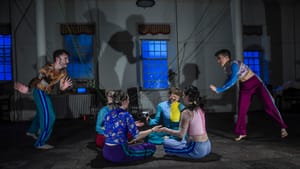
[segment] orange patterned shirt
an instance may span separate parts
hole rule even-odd
[[[59,82],[62,79],[66,77],[67,77],[67,73],[66,69],[56,70],[54,69],[54,65],[52,64],[47,64],[39,70],[39,72],[38,77],[34,78],[30,83],[31,88],[32,87],[35,87],[48,93],[50,93],[52,90],[55,84]]]

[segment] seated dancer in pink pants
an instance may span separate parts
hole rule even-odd
[[[239,97],[238,110],[238,117],[235,132],[237,136],[234,140],[239,141],[247,136],[246,127],[246,116],[250,103],[251,99],[253,95],[257,95],[261,100],[263,104],[265,111],[272,117],[277,121],[281,128],[281,137],[284,138],[288,136],[288,134],[286,130],[287,126],[283,120],[279,111],[275,105],[272,97],[265,86],[260,78],[245,64],[238,60],[231,60],[231,56],[230,51],[226,49],[223,49],[216,52],[215,55],[217,58],[217,62],[223,67],[225,71],[229,76],[227,82],[221,87],[217,87],[214,85],[210,85],[211,90],[216,93],[220,93],[225,91],[231,87],[238,81],[240,85]]]

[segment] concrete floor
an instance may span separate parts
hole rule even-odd
[[[0,169],[79,169],[102,168],[139,168],[148,169],[152,168],[193,169],[210,169],[214,168],[231,169],[284,169],[282,168],[296,169],[300,169],[300,128],[298,124],[300,121],[300,113],[291,113],[283,114],[283,117],[289,127],[289,136],[285,139],[280,139],[280,129],[274,121],[263,112],[250,112],[248,117],[248,139],[238,142],[233,141],[234,133],[233,113],[206,113],[208,134],[212,143],[212,151],[219,159],[212,161],[199,161],[195,162],[170,160],[165,158],[163,148],[159,145],[153,159],[136,164],[119,166],[108,163],[99,157],[99,150],[96,150],[94,144],[94,129],[95,121],[92,119],[84,121],[80,119],[72,120],[57,120],[51,137],[48,144],[55,145],[55,149],[49,150],[38,150],[33,148],[33,139],[24,135],[30,123],[29,121],[21,122],[14,122],[0,121],[0,130],[1,134],[0,139]]]

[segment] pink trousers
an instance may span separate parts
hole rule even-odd
[[[254,76],[244,82],[241,82],[240,84],[238,112],[238,117],[235,132],[238,135],[245,135],[247,134],[246,127],[246,116],[248,111],[252,96],[254,95],[258,96],[263,104],[265,112],[269,115],[274,118],[281,128],[287,128],[287,126],[284,122],[279,111],[274,103],[274,101],[271,95],[268,90],[262,82],[257,76]]]

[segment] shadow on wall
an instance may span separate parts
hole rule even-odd
[[[100,88],[109,88],[118,89],[128,87],[123,85],[125,78],[128,78],[127,74],[129,65],[135,65],[132,67],[136,68],[135,64],[137,60],[134,54],[135,51],[133,38],[137,35],[137,23],[143,23],[144,19],[141,15],[132,15],[127,18],[126,23],[126,27],[125,29],[118,25],[112,22],[108,22],[105,15],[100,9],[95,8],[86,12],[83,17],[87,18],[90,22],[96,23],[96,33],[95,37],[96,45],[95,54],[97,57],[97,72],[96,79],[99,83]],[[127,58],[122,58],[125,56]]]
[[[180,86],[183,90],[186,86],[191,85],[192,85],[194,81],[198,80],[200,72],[197,64],[193,63],[186,63],[184,66],[182,72],[183,70],[183,76],[184,80],[181,84]]]

